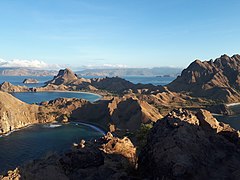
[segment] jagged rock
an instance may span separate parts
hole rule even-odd
[[[32,79],[30,78],[28,79],[24,79],[23,83],[26,84],[35,84],[40,82],[36,79]]]
[[[229,102],[240,102],[240,92],[239,94],[240,88],[240,55],[235,55],[231,57],[227,56],[228,55],[224,55],[214,61],[210,60],[211,61],[203,61],[197,60],[192,63],[185,69],[184,69],[179,77],[167,86],[171,91],[180,92],[190,92],[192,96],[201,97],[212,99],[216,101]]]
[[[20,173],[18,168],[16,168],[16,169],[12,171],[10,169],[8,172],[6,176],[1,176],[0,174],[0,180],[19,180],[21,177]]]
[[[134,165],[136,164],[136,160],[137,158],[136,153],[136,149],[129,138],[125,137],[122,139],[116,138],[118,137],[113,137],[113,136],[109,131],[107,135],[105,138],[108,142],[105,144],[103,144],[102,148],[103,152],[107,153],[108,154],[119,154],[123,156],[128,159],[128,161],[132,163]]]
[[[197,180],[204,179],[239,179],[240,166],[240,158],[239,154],[240,150],[240,133],[224,123],[219,123],[207,110],[201,110],[196,114],[190,112],[185,110],[175,110],[170,113],[164,118],[156,123],[150,131],[146,145],[141,152],[139,158],[139,171],[147,178],[158,179],[193,179]]]

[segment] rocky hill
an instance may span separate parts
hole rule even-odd
[[[190,64],[187,68],[182,71],[181,76],[178,76],[176,80],[166,86],[172,91],[179,92],[189,92],[192,96],[208,98],[216,101],[229,102],[239,102],[240,100],[240,55],[235,55],[231,57],[227,56],[226,54],[215,60],[203,61],[197,60]]]
[[[140,124],[145,123],[154,122],[163,117],[158,110],[146,102],[133,97],[115,97],[109,100],[101,100],[95,103],[87,104],[73,111],[70,117],[76,120],[99,124],[103,127],[106,127],[109,123],[114,124],[118,128],[122,129],[137,130],[142,125]]]
[[[77,80],[78,79],[77,75],[74,74],[73,71],[68,68],[60,70],[56,76],[53,76],[55,77],[51,80],[45,83],[48,84],[53,84],[57,85],[64,84],[69,84]]]
[[[38,122],[37,114],[38,110],[38,106],[34,105],[29,105],[17,99],[11,95],[7,93],[3,92],[0,91],[0,135],[28,125],[33,124]]]
[[[6,92],[24,92],[29,91],[29,88],[25,86],[14,85],[8,82],[2,82],[4,83],[0,84],[0,90]]]
[[[240,158],[239,154],[240,148],[240,133],[229,126],[223,123],[218,122],[208,111],[202,110],[196,113],[194,113],[184,110],[178,109],[180,110],[175,110],[170,113],[164,118],[156,123],[149,133],[146,146],[143,149],[139,157],[139,171],[145,178],[154,179],[197,179],[239,179],[240,175]]]

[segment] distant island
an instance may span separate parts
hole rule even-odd
[[[43,70],[27,68],[9,68],[1,67],[0,70],[0,76],[53,76],[58,72],[55,70]]]
[[[156,67],[154,68],[123,68],[105,69],[88,69],[75,72],[80,76],[106,76],[111,77],[118,76],[122,77],[123,76],[166,76],[175,77],[181,73],[182,69],[183,68],[164,67]]]
[[[86,69],[79,71],[78,70],[74,71],[77,75],[82,76],[98,76],[102,77],[109,76],[107,77],[122,76],[152,76],[171,77],[175,77],[180,74],[180,73],[182,69],[181,68],[163,67],[158,67],[154,68],[122,68],[114,69],[116,68],[110,69]],[[0,70],[0,76],[53,76],[58,73],[57,72],[56,70],[45,70],[26,68],[5,68],[1,67]]]

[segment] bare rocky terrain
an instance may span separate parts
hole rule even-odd
[[[203,61],[197,60],[192,63],[185,69],[184,69],[179,77],[167,86],[170,90],[175,92],[190,93],[191,96],[200,97],[211,99],[218,102],[240,102],[240,92],[239,94],[240,86],[240,55],[235,55],[231,57],[223,55],[215,60]]]

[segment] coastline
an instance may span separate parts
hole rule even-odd
[[[106,135],[107,133],[107,131],[102,127],[97,124],[92,123],[88,123],[79,121],[80,122],[76,121],[71,121],[68,123],[71,123],[80,124],[91,128],[101,133],[103,134],[101,135]]]
[[[17,128],[4,134],[2,134],[1,133],[0,138],[8,136],[15,132],[31,127],[35,125],[42,125],[55,124],[64,125],[65,123],[58,122],[56,121],[52,121],[54,122],[41,123],[37,123],[29,124],[23,127]],[[85,122],[75,121],[69,121],[69,123],[76,124],[80,124],[91,128],[101,133],[103,134],[101,135],[106,135],[107,131],[107,130],[97,124]]]
[[[95,93],[89,92],[76,91],[64,90],[50,90],[48,91],[40,91],[34,92],[32,93],[45,92],[59,92],[63,93],[65,92],[74,93],[91,94],[97,96],[98,98],[91,102],[93,103],[97,101],[102,99],[103,97],[104,96]],[[36,123],[28,124],[24,126],[14,129],[11,131],[9,131],[3,134],[0,134],[0,138],[3,137],[7,136],[16,131],[18,131],[29,127],[37,124],[47,124],[56,122],[56,120],[52,122],[41,123],[37,122]],[[96,130],[97,130],[103,134],[107,134],[106,133],[105,129],[97,124],[93,124],[86,122],[81,122],[84,125],[89,126],[93,126],[92,128]],[[16,93],[28,93],[26,92],[13,92]],[[21,101],[20,99],[16,98],[17,99]],[[80,122],[76,122],[79,123],[80,123]]]
[[[33,92],[31,93],[36,93],[41,92],[39,93],[44,92],[58,92],[63,93],[65,92],[74,93],[89,94],[97,96],[98,98],[92,102],[95,102],[102,99],[103,97],[102,95],[95,93],[91,92],[79,91],[62,90],[40,90],[42,91]],[[9,92],[12,93],[29,93],[32,91],[25,91],[23,92]]]
[[[2,134],[0,134],[0,138],[8,136],[15,132],[22,130],[35,125],[38,124],[42,124],[40,123],[32,123],[34,124],[29,124],[25,126],[18,128],[15,129],[6,133]],[[41,123],[44,124],[46,123]]]

